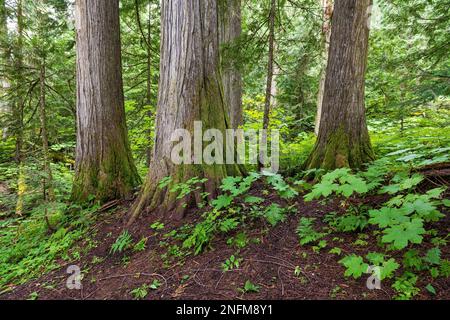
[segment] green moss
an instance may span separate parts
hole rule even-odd
[[[130,195],[135,187],[138,186],[141,180],[133,163],[128,154],[120,152],[113,151],[99,163],[96,161],[82,164],[78,170],[75,179],[72,194],[72,200],[76,202],[86,202],[90,196],[94,196],[96,200],[103,203],[111,200],[123,198]]]
[[[368,162],[373,161],[375,157],[371,145],[369,137],[361,136],[363,137],[354,138],[341,127],[333,133],[328,136],[328,140],[324,143],[321,141],[317,141],[314,149],[306,163],[306,169],[312,169],[319,168],[327,170],[333,170],[339,168],[348,167],[358,169]]]

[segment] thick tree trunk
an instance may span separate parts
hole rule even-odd
[[[40,99],[39,108],[41,127],[42,148],[43,156],[43,167],[46,177],[42,180],[44,180],[43,186],[44,194],[44,198],[50,202],[55,200],[53,185],[53,178],[49,160],[49,147],[47,129],[46,104],[46,71],[45,60],[41,63],[40,72]]]
[[[324,66],[322,70],[319,84],[319,88],[317,106],[317,112],[315,126],[315,133],[317,137],[320,129],[320,124],[324,92],[326,76],[326,67],[328,63],[329,50],[331,37],[331,22],[333,11],[333,0],[320,0],[323,10],[323,25],[322,29],[324,50],[323,48],[323,58]]]
[[[224,88],[224,95],[225,101],[229,109],[229,116],[232,128],[236,129],[243,125],[242,94],[242,76],[236,61],[230,61],[226,54],[222,62],[222,76]],[[220,19],[219,30],[219,34],[220,44],[233,48],[233,44],[238,40],[241,35],[242,31],[241,4],[241,0],[222,0],[219,4],[219,15]],[[235,54],[230,56],[236,56]]]
[[[201,143],[193,146],[194,164],[175,164],[171,158],[172,149],[171,136],[177,129],[185,129],[194,135],[194,121],[201,121],[204,130],[217,129],[225,136],[225,130],[230,127],[227,115],[220,72],[218,22],[218,7],[217,0],[167,0],[162,2],[162,29],[160,75],[156,135],[153,155],[149,174],[139,197],[132,208],[130,224],[138,217],[142,210],[153,211],[157,208],[167,214],[173,214],[175,218],[182,218],[186,209],[199,201],[201,192],[208,192],[211,198],[215,196],[222,179],[229,175],[239,175],[243,172],[238,165],[208,164],[200,161],[198,148],[206,145]],[[180,200],[176,200],[177,194],[169,191],[174,184],[184,182],[194,177],[208,180],[195,193]],[[172,177],[171,185],[162,189],[158,188],[158,184],[164,177]],[[198,140],[202,139],[202,134],[198,134]]]
[[[72,196],[74,201],[85,201],[90,195],[95,196],[98,201],[105,201],[129,196],[140,181],[130,150],[125,119],[123,88],[122,80],[119,17],[119,0],[76,0],[77,53],[77,129],[76,172]]]
[[[322,115],[319,135],[314,149],[307,162],[306,168],[318,168],[331,169],[343,167],[359,168],[364,164],[374,159],[366,122],[365,111],[365,76],[367,64],[369,31],[367,17],[368,8],[371,4],[371,0],[335,0],[329,59],[325,84]]]
[[[274,79],[274,65],[275,43],[275,26],[276,10],[277,0],[271,0],[271,3],[269,17],[269,43],[267,73],[267,79],[266,88],[265,103],[263,121],[263,130],[261,139],[260,146],[267,146],[267,134],[266,130],[269,128],[270,120],[270,114],[272,103],[272,99]],[[263,169],[267,156],[266,151],[261,150],[258,165],[259,170]]]

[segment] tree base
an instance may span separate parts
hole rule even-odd
[[[212,200],[216,198],[219,192],[219,188],[222,184],[222,180],[228,176],[240,176],[245,175],[245,170],[242,166],[236,165],[188,165],[172,167],[173,174],[169,174],[168,166],[162,165],[152,165],[148,176],[138,198],[130,210],[130,218],[127,226],[132,225],[139,217],[142,212],[152,213],[157,210],[174,219],[179,220],[183,219],[188,209],[195,207],[203,201],[202,194],[207,193],[207,199]],[[199,188],[181,199],[178,199],[178,193],[169,191],[175,186],[183,183],[195,177],[202,179],[207,179],[206,182],[194,185]],[[167,186],[160,188],[159,184],[162,179],[171,176],[171,183]]]
[[[304,166],[306,170],[315,169],[319,169],[332,170],[345,167],[356,169],[362,168],[364,164],[366,164],[374,160],[375,156],[368,136],[363,138],[353,138],[343,130],[339,130],[329,136],[325,143],[323,142],[324,138],[320,136],[312,152]]]

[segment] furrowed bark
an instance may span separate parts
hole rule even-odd
[[[307,169],[315,168],[332,169],[344,167],[359,168],[374,159],[374,155],[371,145],[365,117],[365,76],[367,65],[369,31],[368,20],[368,14],[371,0],[336,0],[332,22],[333,23],[329,57],[324,93],[323,106],[319,135],[315,147],[306,164]]]
[[[321,73],[321,76],[319,84],[319,89],[317,105],[317,112],[315,126],[315,133],[317,137],[320,129],[320,124],[322,109],[324,93],[325,84],[326,76],[326,67],[328,63],[329,51],[331,36],[331,22],[333,11],[333,0],[320,0],[323,10],[323,18],[324,20],[322,30],[324,50],[323,51],[323,55],[324,67]]]
[[[134,165],[129,144],[125,116],[121,63],[119,15],[119,0],[100,0],[96,1],[76,0],[77,53],[77,132],[76,169],[72,200],[82,202],[93,196],[100,202],[104,202],[129,196],[140,182],[140,178]]]
[[[265,101],[264,113],[263,120],[263,128],[262,137],[260,142],[261,146],[265,146],[267,143],[267,139],[268,139],[266,131],[269,127],[270,121],[270,114],[272,103],[273,86],[274,82],[273,80],[274,76],[274,65],[275,43],[275,26],[276,10],[277,0],[271,0],[271,4],[269,16],[269,47],[268,56],[267,75],[267,79]],[[267,155],[262,152],[261,151],[258,163],[258,168],[259,170],[263,169],[264,165],[264,160]]]
[[[228,112],[231,123],[231,128],[236,129],[243,125],[242,94],[242,76],[236,61],[230,61],[231,59],[225,54],[222,60],[222,77],[224,89],[224,96],[225,102],[229,108]],[[233,44],[234,45],[241,35],[242,31],[241,0],[221,0],[219,7],[219,34],[220,44],[223,45],[228,49],[234,50]],[[237,55],[233,54],[234,58]]]
[[[225,130],[230,128],[223,92],[223,88],[220,71],[218,21],[218,7],[217,0],[167,0],[162,2],[162,29],[160,75],[156,134],[153,155],[149,173],[140,195],[131,210],[130,225],[134,222],[143,211],[151,212],[157,209],[165,214],[169,214],[176,218],[183,218],[186,209],[198,202],[200,193],[209,192],[211,198],[215,196],[223,178],[229,175],[241,175],[243,170],[237,165],[213,164],[174,164],[171,159],[171,154],[174,143],[170,143],[172,134],[176,129],[186,129],[194,138],[194,121],[202,121],[204,131],[210,129],[217,129],[225,136]],[[177,194],[170,192],[171,187],[175,184],[186,181],[193,177],[206,178],[207,182],[201,185],[197,192],[181,200],[176,199]],[[172,184],[162,190],[157,185],[164,177],[172,177]]]

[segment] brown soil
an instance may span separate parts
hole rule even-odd
[[[365,232],[369,237],[366,246],[356,245],[358,234],[332,234],[326,238],[328,246],[317,253],[309,246],[300,246],[295,231],[300,217],[322,218],[326,213],[334,211],[345,211],[345,206],[337,199],[322,205],[318,202],[305,203],[300,195],[296,200],[297,214],[289,215],[288,220],[271,229],[264,220],[258,221],[243,227],[250,239],[259,239],[258,243],[252,243],[237,253],[237,249],[225,244],[231,235],[215,238],[209,250],[197,256],[190,255],[184,258],[165,259],[161,256],[167,253],[167,248],[159,246],[161,241],[168,241],[162,236],[186,223],[195,223],[200,215],[191,210],[184,221],[163,221],[166,227],[158,233],[150,229],[150,225],[161,219],[151,215],[144,216],[129,230],[135,243],[144,237],[149,237],[145,251],[136,253],[130,250],[122,254],[110,255],[110,247],[122,232],[127,220],[127,210],[130,204],[126,203],[113,212],[102,213],[90,236],[96,240],[97,246],[78,261],[69,263],[81,266],[84,274],[82,290],[68,290],[66,286],[68,262],[61,261],[61,269],[42,276],[41,278],[15,288],[0,299],[25,299],[36,291],[40,300],[67,299],[133,299],[130,291],[146,284],[151,284],[156,278],[162,285],[156,290],[149,290],[148,300],[177,299],[199,300],[208,299],[344,299],[390,299],[396,294],[391,287],[392,280],[383,281],[381,290],[368,290],[366,286],[367,276],[357,280],[344,277],[344,267],[337,262],[344,256],[353,253],[364,256],[369,252],[381,252],[376,239],[371,232]],[[422,289],[416,299],[450,299],[450,281],[446,279],[433,280],[428,271],[420,274],[417,286]],[[222,272],[222,263],[233,254],[244,259],[238,269],[227,272]],[[353,203],[366,204],[376,207],[386,200],[384,196],[374,196],[363,199],[353,199]],[[449,216],[447,211],[446,218],[432,226],[444,238],[449,232]],[[243,287],[247,279],[259,286],[259,293],[244,294],[237,290]],[[264,197],[267,205],[283,202],[274,194]],[[424,287],[431,282],[438,293],[433,297]],[[441,246],[443,259],[450,259],[450,248]],[[341,256],[330,254],[329,250],[335,247],[343,249]],[[403,252],[395,252],[394,257],[400,263]],[[297,266],[301,268],[301,275],[297,276],[293,273]],[[420,247],[423,252],[431,248],[431,244]],[[103,258],[102,262],[93,263],[94,257]],[[81,249],[87,245],[85,241],[80,244]],[[128,263],[123,262],[124,255],[128,257]],[[260,191],[255,190],[251,193],[262,195]],[[429,243],[430,237],[426,236],[425,242]],[[401,275],[403,270],[397,270],[397,275]],[[322,223],[317,218],[317,227]]]

